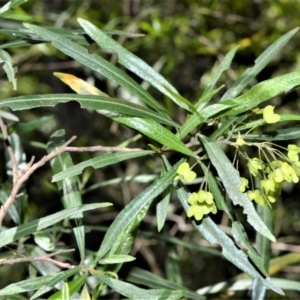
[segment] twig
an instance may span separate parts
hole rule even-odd
[[[18,194],[18,192],[24,182],[27,181],[30,176],[35,171],[46,163],[50,160],[66,151],[66,147],[77,137],[73,136],[72,138],[67,141],[64,145],[58,149],[40,159],[40,160],[33,165],[34,157],[31,160],[27,165],[23,171],[19,174],[17,165],[13,150],[9,144],[8,149],[10,153],[10,158],[12,162],[13,167],[16,171],[14,172],[13,183],[13,187],[9,197],[3,205],[0,210],[0,227],[2,226],[2,222],[8,211],[11,206],[15,200]],[[0,123],[4,138],[8,138],[6,127],[0,117]]]
[[[131,148],[121,147],[117,147],[111,146],[113,147],[106,146],[102,146],[98,145],[100,146],[81,147],[67,147],[66,146],[65,151],[74,152],[86,152],[84,151],[93,152],[97,152],[95,151],[104,152],[122,152],[139,151],[144,149],[138,148]]]
[[[75,267],[75,266],[68,263],[64,263],[53,259],[51,257],[64,253],[71,252],[75,251],[75,249],[69,249],[67,250],[60,250],[53,253],[36,257],[13,258],[9,259],[0,259],[0,265],[11,264],[27,262],[42,261],[50,262],[62,268],[65,268],[70,269]]]
[[[0,227],[2,226],[2,222],[8,211],[11,206],[19,195],[19,191],[22,185],[36,170],[55,157],[65,152],[81,152],[88,151],[93,152],[97,151],[108,152],[119,152],[138,151],[143,149],[137,148],[115,147],[96,146],[88,147],[67,147],[77,136],[74,136],[58,149],[45,156],[35,163],[34,162],[35,157],[32,157],[30,161],[22,171],[18,173],[18,168],[17,161],[15,157],[13,149],[10,144],[8,139],[8,135],[6,127],[1,117],[0,118],[0,127],[3,134],[4,140],[7,147],[12,166],[13,172],[13,186],[10,194],[6,201],[0,209]]]

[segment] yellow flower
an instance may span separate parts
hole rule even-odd
[[[274,113],[274,106],[270,105],[267,105],[263,110],[263,117],[266,123],[270,124],[273,123],[277,123],[280,119],[280,115]]]
[[[287,155],[289,159],[293,162],[297,162],[299,161],[299,157],[298,155],[300,152],[300,147],[297,146],[293,144],[289,144],[291,145],[288,145],[288,153]]]
[[[242,182],[242,184],[239,188],[239,192],[243,193],[243,191],[244,193],[249,184],[249,182],[246,178],[242,177],[240,177],[240,178]]]
[[[191,170],[189,164],[186,162],[185,162],[181,164],[180,165],[177,170],[178,177],[177,175],[175,178],[175,180],[182,179],[182,178],[187,181],[189,182],[193,181],[196,177],[196,173],[192,171]]]
[[[265,165],[263,161],[257,158],[252,158],[254,159],[249,160],[247,164],[247,165],[249,169],[249,171],[255,178],[258,174],[258,170],[263,170],[265,167]]]
[[[216,214],[217,210],[217,208],[214,202],[212,193],[211,193],[207,191],[201,190],[197,193],[192,193],[189,197],[187,202],[191,205],[187,213],[188,218],[194,217],[197,221],[199,221],[206,215],[210,213]]]
[[[238,146],[236,147],[242,146],[247,144],[242,137],[239,131],[238,133],[238,137],[235,143],[232,143],[233,146]]]
[[[259,190],[252,190],[247,192],[248,198],[251,200],[253,200],[258,204],[262,206],[264,206],[268,204],[267,200],[267,196],[263,194],[261,194]]]

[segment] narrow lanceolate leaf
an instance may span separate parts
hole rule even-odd
[[[150,82],[154,87],[174,101],[176,104],[188,110],[189,110],[193,107],[192,104],[185,99],[181,97],[175,88],[161,75],[155,71],[155,70],[142,60],[124,48],[118,43],[103,32],[98,28],[89,22],[85,20],[79,18],[78,21],[83,28],[86,32],[101,48],[108,49],[112,50],[117,53],[118,57],[118,62],[137,75],[146,81]]]
[[[232,100],[226,100],[221,103],[223,104],[227,103],[231,105],[234,103],[237,105],[231,109],[223,115],[235,115],[249,110],[257,106],[261,103],[272,98],[279,94],[283,92],[288,92],[292,89],[300,85],[300,70],[295,72],[289,73],[275,78],[264,81],[258,84],[253,87],[246,93]]]
[[[299,139],[300,137],[300,126],[296,126],[291,128],[279,129],[275,131],[268,131],[264,133],[261,133],[247,134],[245,139],[247,140],[251,140],[276,141],[290,140]],[[232,137],[235,138],[235,136]]]
[[[179,138],[164,127],[151,119],[134,118],[116,117],[114,120],[136,130],[141,133],[163,145],[181,153],[191,156],[195,157],[196,156],[193,151],[190,150]]]
[[[128,116],[132,116],[152,119],[159,123],[176,127],[180,126],[169,118],[163,117],[153,110],[141,106],[121,99],[108,97],[99,95],[88,95],[66,94],[45,94],[43,95],[29,95],[5,99],[0,101],[0,107],[9,107],[13,110],[22,110],[40,107],[52,107],[60,103],[65,103],[73,100],[78,102],[82,108],[91,109],[95,110],[100,113],[103,111],[109,112],[113,115]]]
[[[247,69],[234,83],[221,98],[221,101],[228,99],[234,99],[251,81],[259,72],[265,68],[265,67],[279,52],[288,42],[292,38],[299,28],[297,28],[290,31],[281,37],[264,51],[255,61],[255,65],[252,67]]]
[[[66,283],[64,284],[67,284],[70,296],[67,298],[65,298],[69,300],[72,295],[76,292],[78,292],[81,287],[85,284],[87,278],[87,274],[83,274],[85,275],[82,275],[73,280]],[[63,289],[59,291],[58,291],[54,294],[47,299],[49,300],[60,300],[64,299],[62,295],[63,293]],[[86,300],[85,298],[84,300]]]
[[[9,53],[4,50],[0,49],[0,64],[4,64],[3,67],[4,70],[9,80],[13,85],[14,90],[16,90],[17,86],[17,81],[15,77],[17,71],[17,67],[13,67],[13,62],[12,58],[9,54]]]
[[[195,113],[188,119],[186,121],[182,126],[179,132],[175,135],[177,136],[181,139],[182,139],[187,135],[195,128],[214,116],[219,114],[223,112],[225,114],[226,111],[229,111],[238,104],[231,102],[227,101],[227,103],[219,103],[213,104],[204,108],[201,112],[197,112]]]
[[[115,242],[122,233],[124,228],[125,228],[134,221],[140,212],[151,203],[153,199],[163,192],[172,182],[176,175],[176,171],[179,165],[183,161],[179,161],[179,162],[165,174],[161,177],[157,179],[148,187],[135,198],[120,212],[111,225],[107,231],[104,238],[100,248],[97,254],[97,258],[100,259],[111,249]]]
[[[67,169],[58,173],[53,176],[52,182],[56,182],[66,178],[72,177],[81,174],[85,168],[89,167],[93,167],[95,169],[101,168],[106,166],[130,159],[152,154],[154,153],[154,151],[140,150],[141,151],[136,151],[113,153],[108,153],[82,162],[76,165],[68,167]]]
[[[217,143],[213,142],[209,142],[203,135],[201,138],[202,141],[208,156],[212,164],[215,168],[225,188],[227,193],[231,199],[234,205],[239,205],[243,207],[243,212],[247,215],[247,219],[248,223],[252,225],[255,229],[257,231],[271,240],[275,242],[275,238],[261,219],[257,213],[252,202],[248,198],[246,194],[239,192],[239,188],[242,184],[241,180],[237,171],[234,167],[231,162]]]
[[[165,279],[151,272],[136,267],[132,267],[134,268],[131,268],[129,274],[126,278],[126,280],[132,283],[135,283],[143,286],[148,287],[155,289],[179,290],[185,290],[186,292],[185,299],[193,299],[202,300],[206,299],[205,297],[201,296],[195,292],[169,279]]]
[[[62,180],[57,182],[58,188],[62,196],[62,200],[64,208],[69,208],[76,207],[82,205],[82,200],[78,185],[78,178],[71,177],[73,178],[66,178]],[[82,261],[85,256],[85,236],[84,227],[82,223],[83,214],[79,213],[70,217],[70,220],[74,219],[75,223],[71,222],[79,250]],[[57,156],[51,160],[51,166],[54,174],[58,173],[67,169],[73,166],[72,158],[69,153],[65,152]],[[57,130],[51,137],[47,145],[48,154],[58,149],[65,144],[65,130]]]
[[[41,299],[41,296],[46,293],[52,290],[57,283],[58,285],[58,283],[66,280],[73,275],[80,271],[80,267],[76,267],[66,271],[55,274],[55,276],[50,280],[46,283],[46,281],[33,296],[31,296],[30,300],[39,299]]]
[[[29,0],[12,0],[8,2],[4,5],[4,6],[0,8],[0,14],[1,14],[8,11],[9,10],[24,3],[28,1]]]
[[[56,284],[62,281],[67,279],[71,276],[75,274],[80,271],[80,267],[74,267],[74,268],[58,273],[51,275],[47,275],[33,278],[15,283],[11,284],[0,290],[0,296],[6,295],[5,296],[25,293],[43,288],[49,288],[46,292],[53,288]],[[32,296],[34,297],[30,299],[35,299],[36,297]]]
[[[205,96],[210,93],[213,89],[214,86],[219,78],[223,72],[229,68],[236,52],[239,47],[240,46],[237,46],[229,51],[225,56],[223,60],[219,66],[218,67],[213,76],[207,85],[201,97],[201,98]]]
[[[137,96],[140,100],[144,102],[154,109],[162,116],[166,118],[169,118],[157,101],[128,75],[120,69],[115,66],[96,54],[89,54],[87,49],[75,43],[70,40],[65,38],[61,35],[54,32],[38,26],[26,24],[24,26],[28,28],[33,32],[38,35],[51,41],[53,46],[67,55],[79,62],[95,71],[100,73],[122,86],[133,94]]]
[[[85,211],[106,207],[112,205],[111,203],[99,203],[95,204],[83,205],[82,206],[65,209],[58,212],[49,216],[34,220],[35,221],[28,222],[17,227],[15,227],[5,230],[0,231],[0,247],[7,245],[21,238],[34,233],[43,229],[50,227],[56,223],[68,218],[73,215],[77,213],[81,213]]]
[[[170,199],[170,191],[168,191],[161,201],[157,203],[156,210],[157,226],[158,232],[160,232],[164,225],[167,217],[168,210]]]
[[[207,241],[211,244],[219,244],[222,248],[222,253],[227,260],[231,262],[237,267],[246,273],[254,279],[257,278],[261,280],[266,287],[274,291],[279,294],[284,295],[283,291],[279,288],[274,286],[271,281],[269,277],[263,276],[250,262],[248,257],[245,252],[237,247],[229,236],[224,233],[211,219],[210,217],[205,217],[200,224],[198,222],[192,221],[193,224],[196,228]],[[187,201],[190,194],[187,192],[185,187],[178,186],[176,189],[177,195],[186,213],[190,207]]]
[[[156,300],[160,300],[164,299],[173,300],[182,299],[187,292],[184,290],[172,290],[162,289],[158,290],[150,289],[144,289],[137,287],[134,285],[129,283],[114,279],[110,277],[104,275],[100,275],[94,272],[93,275],[103,282],[116,292],[130,299]]]
[[[261,256],[252,244],[249,239],[242,223],[238,219],[237,215],[231,202],[226,201],[223,194],[220,189],[219,185],[215,177],[203,163],[200,164],[205,174],[207,174],[208,182],[210,191],[213,195],[215,201],[218,208],[226,212],[232,223],[232,227],[231,231],[234,239],[239,246],[246,249],[247,254],[257,268],[265,276],[267,276],[267,272],[265,268],[263,260]]]

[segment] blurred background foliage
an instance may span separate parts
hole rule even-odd
[[[10,12],[9,18],[0,18],[0,28],[22,27],[22,21],[59,28],[79,29],[77,18],[84,18],[101,28],[109,30],[120,30],[143,34],[139,37],[131,38],[116,36],[117,40],[128,49],[156,68],[177,88],[182,95],[194,103],[199,99],[212,72],[229,50],[236,46],[240,46],[230,69],[222,75],[219,84],[229,84],[247,68],[253,65],[256,57],[269,45],[286,32],[299,26],[300,2],[283,0],[224,1],[200,0],[125,0],[121,1],[103,0],[51,0],[32,0]],[[210,254],[206,242],[194,233],[183,212],[177,209],[177,203],[173,202],[163,234],[166,238],[174,236],[185,242],[205,246],[192,250],[159,240],[155,233],[155,208],[146,218],[134,251],[139,252],[137,265],[194,289],[228,279],[240,273],[237,269],[219,256]],[[18,95],[72,92],[53,75],[53,71],[71,73],[94,84],[111,96],[124,98],[132,96],[88,69],[81,66],[46,43],[8,49],[18,67],[18,90],[14,91],[1,70],[0,85],[1,99]],[[29,122],[47,115],[55,115],[46,123],[33,132],[20,132],[28,160],[33,155],[40,157],[45,154],[44,145],[52,132],[58,128],[66,128],[67,136],[78,135],[75,145],[115,145],[134,136],[133,132],[116,124],[100,115],[81,110],[76,103],[72,102],[55,107],[16,112],[21,122]],[[152,160],[137,159],[102,170],[86,170],[83,176],[82,187],[85,202],[105,201],[114,203],[114,210],[110,209],[100,215],[88,215],[85,222],[95,228],[88,234],[87,247],[96,251],[102,237],[100,225],[107,226],[122,207],[144,188],[144,183],[122,183],[116,186],[92,188],[116,177],[151,173],[159,171],[159,163]],[[273,209],[275,220],[275,235],[279,242],[273,245],[273,257],[291,252],[300,252],[300,221],[299,186],[287,186],[282,198]],[[52,185],[50,168],[42,168],[28,182],[28,218],[32,219],[59,210],[61,205],[56,187]],[[300,39],[298,33],[283,50],[262,72],[253,83],[300,69]],[[299,89],[272,100],[282,112],[299,112]],[[140,82],[158,99],[162,102],[176,121],[182,122],[184,117],[182,110],[145,83]],[[295,264],[280,269],[276,276],[300,281],[300,266]],[[101,51],[92,44],[89,51],[98,53],[116,62],[117,57]],[[91,157],[95,154],[72,154],[75,163]],[[229,226],[227,218],[220,216],[220,224],[225,230]],[[11,41],[13,37],[1,35],[1,44]],[[74,243],[67,234],[61,238],[64,243]],[[19,265],[14,265],[15,277],[22,273]],[[0,287],[15,279],[2,280]],[[298,294],[289,292],[289,298]],[[0,1],[2,6],[7,1]],[[4,267],[11,272],[11,267]]]

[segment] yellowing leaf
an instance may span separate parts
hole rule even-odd
[[[92,85],[85,81],[73,75],[65,73],[55,72],[53,74],[67,85],[78,94],[87,94],[96,95],[109,96]]]

